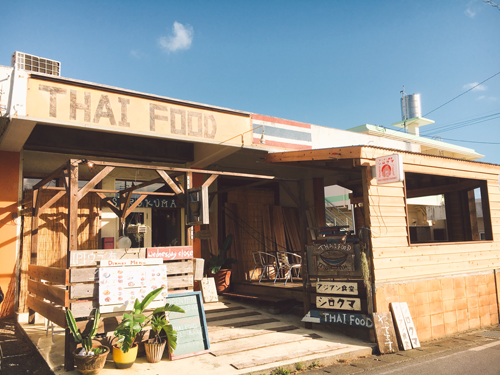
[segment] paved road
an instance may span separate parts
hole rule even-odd
[[[495,326],[486,331],[479,331],[456,335],[452,337],[423,343],[421,348],[404,351],[395,354],[383,355],[374,355],[326,367],[313,369],[303,372],[308,375],[325,375],[329,374],[342,375],[358,374],[363,375],[390,375],[394,374],[415,375],[431,374],[436,375],[496,375],[500,374],[500,326]]]
[[[450,354],[427,359],[423,358],[413,361],[409,361],[393,365],[383,368],[364,371],[362,375],[383,375],[396,374],[415,375],[420,374],[449,375],[447,374],[460,375],[476,374],[487,375],[496,375],[500,374],[500,340],[483,345],[465,350],[460,350]]]

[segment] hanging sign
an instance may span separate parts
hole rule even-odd
[[[193,246],[176,246],[174,247],[165,247],[147,248],[147,258],[156,258],[169,261],[172,260],[178,260],[193,259]]]
[[[377,184],[391,183],[396,182],[403,181],[404,179],[403,164],[402,157],[399,153],[387,156],[376,158],[376,174]]]

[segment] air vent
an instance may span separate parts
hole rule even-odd
[[[60,62],[43,58],[37,56],[31,55],[16,51],[12,56],[11,63],[12,68],[16,63],[18,68],[26,71],[42,73],[48,74],[56,76],[60,76],[60,70],[61,66]]]

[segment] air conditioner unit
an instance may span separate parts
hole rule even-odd
[[[56,76],[60,76],[61,64],[60,62],[43,58],[37,56],[31,55],[16,51],[13,54],[11,60],[11,65],[13,68],[16,63],[18,68],[26,71],[42,73]]]

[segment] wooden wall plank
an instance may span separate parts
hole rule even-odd
[[[433,265],[453,263],[467,263],[470,259],[474,259],[476,261],[488,260],[500,264],[500,251],[489,251],[487,252],[466,252],[458,254],[445,254],[429,255],[416,257],[382,258],[374,259],[374,263],[375,269],[406,268],[408,267]]]
[[[95,267],[91,268],[74,268],[70,269],[70,283],[78,283],[94,281],[98,281],[98,268]],[[194,267],[193,260],[187,260],[185,261],[172,261],[164,263],[167,267],[167,275],[173,275],[193,273]]]
[[[498,268],[497,264],[491,260],[483,260],[481,261],[472,261],[457,263],[451,263],[435,265],[406,267],[397,269],[395,268],[377,270],[375,274],[377,282],[382,282],[433,277],[461,273],[467,273],[479,271],[493,270],[494,268]]]
[[[66,328],[67,326],[65,315],[65,312],[61,309],[60,309],[49,303],[42,301],[35,297],[28,295],[27,299],[27,303],[28,307],[46,318],[62,328]]]
[[[28,280],[28,291],[34,294],[40,298],[44,298],[54,303],[65,307],[69,306],[69,299],[68,292],[65,288],[56,286],[47,285],[41,282],[33,280]]]
[[[31,277],[35,279],[39,279],[49,281],[55,284],[61,285],[65,285],[69,283],[69,270],[60,268],[32,265],[28,265],[28,273],[29,277]]]
[[[406,237],[400,236],[402,237],[377,237],[379,238],[372,237],[372,245],[373,249],[377,248],[394,247],[408,247],[408,242],[407,237]]]
[[[399,248],[395,249],[388,248],[374,249],[374,253],[376,258],[386,257],[411,256],[431,255],[436,254],[440,255],[447,254],[456,254],[466,252],[499,251],[500,251],[500,242],[482,241],[480,242],[470,242],[450,243],[446,243],[427,245],[414,245],[404,249]]]

